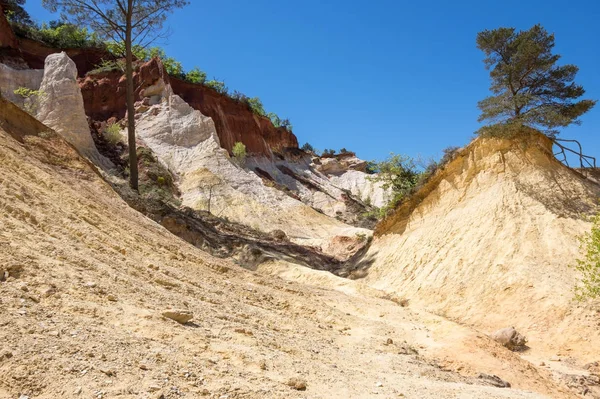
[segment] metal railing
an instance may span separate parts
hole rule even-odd
[[[592,168],[596,168],[596,158],[588,155],[583,154],[581,144],[576,140],[571,140],[554,138],[553,141],[556,146],[561,150],[553,154],[557,159],[565,164],[570,167],[567,157],[566,151],[572,153],[579,157],[580,167],[581,169],[589,167]],[[576,143],[579,150],[579,152],[566,146],[561,144],[560,142],[565,142]],[[558,157],[561,155],[562,159]]]

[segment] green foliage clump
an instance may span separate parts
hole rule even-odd
[[[302,150],[306,152],[310,152],[314,153],[315,151],[314,147],[309,143],[307,142],[301,147],[301,151]]]
[[[584,252],[583,258],[577,260],[575,267],[582,275],[581,283],[576,288],[576,298],[580,300],[591,299],[595,299],[600,297],[600,213],[593,220],[592,230],[580,238],[581,246]]]
[[[14,23],[22,25],[32,25],[34,24],[30,16],[23,6],[25,4],[25,0],[4,0],[0,2],[0,3],[7,19],[10,23]]]
[[[102,60],[100,64],[96,65],[97,66],[86,74],[91,75],[116,71],[123,73],[125,72],[125,67],[126,67],[124,59],[119,59],[115,60]]]
[[[205,86],[206,86],[218,92],[218,93],[226,95],[228,93],[228,89],[224,81],[219,81],[215,79],[210,80],[205,82]]]
[[[477,36],[477,47],[485,53],[485,67],[489,70],[492,83],[490,89],[493,95],[479,102],[478,106],[482,112],[479,121],[489,121],[488,125],[479,130],[479,134],[502,135],[507,131],[518,134],[520,127],[526,126],[544,131],[548,136],[553,137],[558,133],[558,128],[580,123],[579,117],[591,109],[597,102],[592,100],[575,100],[584,95],[585,91],[582,86],[575,84],[574,80],[579,68],[574,65],[556,66],[560,56],[552,53],[555,42],[554,35],[548,33],[541,25],[535,25],[531,29],[517,32],[514,28],[502,28],[482,31]]]
[[[207,74],[203,71],[198,68],[199,67],[194,67],[193,69],[185,74],[185,80],[191,83],[198,84],[204,84],[206,80],[207,76]]]
[[[83,48],[104,47],[104,44],[97,35],[86,28],[82,28],[75,25],[58,21],[52,21],[49,23],[44,23],[41,25],[31,24],[13,23],[12,26],[15,33],[19,36],[25,37],[42,42],[51,47],[58,48]]]
[[[103,134],[105,139],[110,143],[113,145],[115,145],[121,142],[122,138],[121,133],[120,134],[121,129],[120,125],[117,123],[113,123],[108,125],[107,125],[105,129]]]
[[[246,147],[243,143],[239,142],[236,142],[232,148],[232,152],[236,162],[240,165],[244,165],[247,155]]]
[[[247,98],[246,101],[251,111],[256,114],[260,116],[265,116],[266,114],[264,107],[261,101],[258,97],[254,97],[252,98]]]
[[[271,112],[271,113],[266,114],[266,115],[271,121],[273,125],[277,128],[284,128],[290,132],[294,129],[289,119],[282,119],[277,115],[276,114]]]
[[[331,156],[335,155],[335,150],[333,149],[324,149],[322,153],[322,156]]]
[[[28,113],[33,116],[37,113],[39,100],[45,96],[45,92],[41,90],[34,90],[24,87],[19,87],[13,91],[13,93],[23,98],[23,104],[22,109]]]

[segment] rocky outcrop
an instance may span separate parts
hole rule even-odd
[[[251,112],[246,105],[224,96],[205,86],[192,84],[176,78],[170,78],[173,91],[181,97],[195,109],[212,118],[216,127],[222,147],[231,152],[235,142],[241,142],[245,144],[248,152],[260,155],[271,156],[271,152],[281,152],[286,148],[298,148],[298,142],[295,135],[283,128],[275,128],[268,118],[258,116]]]
[[[171,90],[170,85],[154,82],[150,90],[142,91],[143,95],[158,96],[156,88],[164,88],[159,98],[148,98],[140,103],[136,115],[138,136],[168,168],[176,176],[183,204],[197,210],[207,210],[214,214],[267,233],[277,230],[283,231],[292,242],[323,247],[335,236],[354,236],[358,234],[370,235],[370,231],[349,226],[318,212],[276,188],[265,185],[259,176],[232,162],[227,151],[222,148],[212,119],[193,108]]]
[[[85,113],[81,91],[76,81],[77,70],[73,61],[64,52],[49,55],[46,59],[44,70],[34,70],[30,69],[16,70],[4,64],[0,64],[0,94],[7,99],[25,110],[47,126],[59,133],[85,156],[95,164],[107,170],[113,167],[112,163],[98,153],[92,138]],[[35,94],[25,97],[14,92],[19,88],[23,88],[35,91]]]
[[[591,230],[591,223],[587,216],[596,212],[600,190],[599,186],[557,161],[552,152],[552,141],[540,133],[524,131],[519,139],[479,138],[464,149],[407,201],[398,208],[393,215],[378,225],[373,243],[359,265],[366,281],[374,287],[410,298],[411,302],[453,319],[491,332],[510,324],[527,337],[533,350],[565,348],[582,356],[598,356],[592,349],[600,346],[600,331],[587,321],[591,316],[573,302],[573,289],[579,279],[576,270],[571,266],[580,255],[578,236]]]
[[[53,129],[78,149],[81,154],[85,156],[97,165],[105,169],[109,169],[113,166],[108,160],[99,154],[92,139],[84,108],[81,91],[77,83],[77,70],[74,62],[63,52],[50,55],[46,58],[43,79],[40,86],[39,104],[36,115],[38,120]]]
[[[285,129],[281,128],[275,128],[267,118],[260,117],[252,113],[246,105],[221,94],[208,87],[183,81],[166,75],[160,61],[155,59],[141,65],[136,71],[134,77],[136,90],[135,97],[138,101],[142,99],[142,90],[154,85],[160,80],[164,81],[171,85],[173,92],[181,97],[191,106],[214,121],[220,144],[225,149],[231,153],[234,144],[239,141],[245,144],[248,152],[260,156],[272,157],[273,152],[280,152],[287,148],[298,148],[298,143],[296,137]],[[120,71],[109,72],[86,76],[80,80],[87,114],[94,120],[106,120],[111,117],[124,118],[126,108],[125,87],[125,79]]]

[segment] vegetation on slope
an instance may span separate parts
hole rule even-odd
[[[578,299],[583,300],[590,298],[593,299],[600,297],[600,213],[593,220],[593,225],[592,230],[581,238],[581,243],[584,254],[583,258],[578,259],[575,267],[582,275],[581,284],[576,287],[576,295]]]
[[[14,6],[6,10],[7,17],[14,31],[18,36],[28,38],[45,44],[54,48],[100,48],[106,50],[112,57],[101,62],[88,74],[95,74],[117,70],[125,72],[125,63],[122,58],[125,51],[124,44],[120,42],[102,40],[98,34],[83,27],[61,21],[52,21],[48,23],[37,24],[33,22],[22,6],[23,0],[9,2]],[[288,118],[281,118],[276,113],[266,111],[259,97],[250,97],[236,90],[230,92],[224,81],[216,78],[208,79],[206,73],[196,66],[187,72],[178,60],[167,55],[164,49],[155,46],[150,48],[135,44],[132,48],[135,58],[140,61],[147,61],[155,57],[159,57],[169,75],[183,80],[193,84],[203,85],[238,102],[245,104],[254,114],[270,119],[275,127],[280,127],[292,132],[293,126]]]

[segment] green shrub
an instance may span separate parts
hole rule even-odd
[[[34,90],[24,87],[19,87],[13,91],[13,93],[23,98],[23,104],[22,109],[34,117],[37,112],[38,108],[40,99],[44,98],[45,94],[42,90]]]
[[[125,72],[125,60],[121,59],[116,60],[102,60],[101,63],[96,65],[95,68],[86,74],[91,75],[109,72],[116,71],[123,73]]]
[[[115,145],[121,142],[122,138],[120,131],[121,131],[120,125],[116,123],[112,123],[106,127],[103,134],[106,140],[113,145]]]
[[[396,208],[407,198],[430,176],[429,172],[419,170],[414,159],[410,157],[391,153],[389,157],[383,161],[379,162],[371,162],[370,168],[377,171],[378,174],[368,179],[377,182],[382,182],[384,190],[391,189],[392,198],[387,205],[372,212],[367,216],[375,216],[379,218],[383,218]]]
[[[301,147],[301,151],[302,150],[306,152],[315,152],[315,150],[313,146],[307,142]]]
[[[238,102],[247,103],[249,99],[249,97],[242,93],[236,90],[234,90],[234,92],[229,97]]]
[[[192,83],[197,84],[204,84],[206,80],[207,76],[205,72],[201,70],[197,67],[194,67],[191,71],[187,72],[185,76],[185,80]]]
[[[246,101],[251,111],[256,114],[260,116],[265,116],[266,114],[264,107],[261,101],[258,97],[255,97],[251,98],[247,98],[247,100]]]
[[[580,238],[581,247],[584,252],[583,258],[577,259],[575,267],[582,275],[581,283],[576,288],[576,298],[580,300],[600,298],[600,213],[593,220],[592,230]]]
[[[59,48],[78,48],[101,47],[106,47],[95,33],[88,31],[87,28],[80,28],[75,25],[65,23],[58,21],[52,21],[48,24],[44,23],[40,26],[36,25],[29,25],[16,23],[12,24],[13,29],[18,36],[23,36],[33,40],[40,41],[52,47]]]
[[[221,94],[227,94],[228,90],[228,89],[223,81],[219,81],[215,79],[206,82],[205,85],[206,86],[213,89],[214,90]]]
[[[236,142],[232,148],[232,152],[236,162],[240,165],[244,165],[246,157],[247,156],[246,147],[243,143],[239,142]]]

